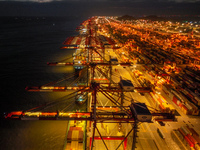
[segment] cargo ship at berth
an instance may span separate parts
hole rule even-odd
[[[147,31],[153,34],[147,34],[146,29],[143,22],[137,21],[132,24],[127,24],[109,17],[94,17],[82,23],[78,30],[80,35],[72,37],[66,39],[61,49],[69,49],[73,51],[72,59],[68,58],[59,62],[47,63],[51,66],[73,66],[75,71],[71,75],[67,74],[63,79],[40,86],[26,87],[26,91],[39,92],[66,92],[70,90],[68,95],[62,99],[51,102],[41,106],[30,109],[27,111],[18,111],[5,114],[5,119],[30,120],[68,120],[68,123],[64,147],[64,150],[77,150],[116,149],[122,149],[124,150],[137,148],[146,149],[150,147],[143,147],[144,139],[139,136],[149,137],[148,141],[144,141],[154,149],[174,149],[173,139],[181,149],[199,149],[200,144],[199,133],[195,133],[195,129],[189,126],[198,128],[199,108],[200,106],[198,82],[200,78],[197,74],[199,74],[199,70],[195,70],[191,67],[179,66],[177,67],[171,56],[173,49],[166,49],[161,47],[166,36],[158,33],[156,29]],[[62,108],[57,111],[49,112],[36,111],[37,109],[44,110],[55,104],[59,104]],[[176,122],[177,129],[165,132],[165,123],[162,122],[168,122],[167,125],[172,127],[175,125],[169,122]],[[76,108],[66,103],[69,99],[72,100],[72,105],[78,104]],[[180,128],[179,125],[187,122],[186,126]],[[75,111],[69,112],[69,107]],[[191,118],[186,115],[196,115]],[[195,87],[188,89],[188,85]],[[147,123],[152,124],[151,128]],[[153,132],[159,135],[154,136]],[[156,40],[158,42],[150,44]],[[149,42],[147,36],[150,36]],[[174,55],[173,59],[178,57]],[[185,73],[180,71],[184,69]],[[151,27],[154,27],[154,22]]]
[[[87,92],[77,92],[75,99],[75,101],[76,103],[81,105],[85,103],[87,99]]]
[[[85,128],[86,124],[85,121],[71,121],[73,120],[69,121],[68,126],[66,138],[64,149],[65,150],[81,150],[85,149]]]

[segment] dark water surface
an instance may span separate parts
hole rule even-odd
[[[73,67],[53,67],[45,65],[48,62],[57,62],[71,56],[74,50],[60,50],[59,48],[67,37],[79,34],[75,31],[76,27],[84,20],[82,18],[64,17],[0,17],[0,64],[1,68],[0,75],[0,109],[1,117],[4,112],[27,110],[42,104],[53,101],[64,100],[59,104],[46,109],[45,111],[52,111],[61,110],[67,108],[66,110],[71,111],[79,109],[84,109],[86,105],[79,106],[74,104],[74,99],[67,99],[66,95],[69,93],[64,92],[53,93],[25,92],[25,86],[40,86],[63,78],[74,72]],[[59,150],[63,149],[67,125],[67,121],[6,121],[1,119],[0,128],[0,149],[5,150]]]

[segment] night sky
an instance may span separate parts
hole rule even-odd
[[[200,0],[0,0],[0,16],[80,16],[80,15],[84,16],[88,16],[88,17],[96,15],[118,16],[127,14],[130,15],[200,15]]]

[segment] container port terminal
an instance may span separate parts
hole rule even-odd
[[[8,120],[68,120],[68,125],[65,142],[63,150],[133,150],[141,150],[200,150],[200,117],[199,117],[200,105],[200,25],[194,22],[181,22],[138,20],[119,20],[115,17],[96,16],[88,19],[83,22],[76,28],[78,36],[68,37],[60,48],[63,51],[74,49],[74,52],[71,57],[59,62],[48,62],[47,65],[54,67],[63,67],[74,66],[74,73],[70,76],[66,77],[57,81],[33,87],[27,86],[26,90],[30,92],[66,92],[71,91],[67,98],[73,98],[77,105],[87,104],[86,112],[77,110],[73,112],[57,110],[41,111],[43,108],[47,108],[61,101],[55,101],[24,111],[15,111],[6,113],[4,118]]]

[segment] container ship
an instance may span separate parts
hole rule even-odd
[[[87,92],[77,92],[75,99],[75,101],[76,103],[81,105],[85,103],[87,99]]]

